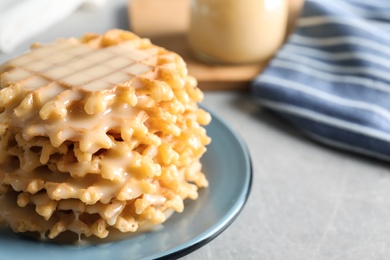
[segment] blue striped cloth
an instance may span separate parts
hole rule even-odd
[[[323,143],[385,160],[390,160],[390,0],[306,0],[303,10],[298,21],[296,30],[276,55],[264,72],[255,79],[252,84],[253,93],[262,106],[279,114],[311,137]]]

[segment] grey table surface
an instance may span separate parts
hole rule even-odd
[[[329,148],[313,142],[285,123],[259,107],[249,93],[241,92],[206,92],[203,105],[217,114],[240,133],[247,144],[252,158],[254,171],[252,191],[247,203],[238,218],[220,235],[208,244],[183,258],[188,260],[197,259],[286,259],[290,260],[313,259],[349,260],[356,259],[390,259],[390,177],[389,164]],[[92,11],[80,10],[47,30],[22,44],[10,54],[0,53],[0,63],[28,49],[30,43],[51,41],[59,37],[80,36],[86,32],[103,32],[111,28],[119,28],[128,29],[126,6],[126,0],[113,0],[103,9]]]

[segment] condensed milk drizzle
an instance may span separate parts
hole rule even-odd
[[[24,128],[24,136],[27,140],[34,136],[47,134],[51,138],[53,145],[58,147],[65,140],[73,140],[81,138],[73,129],[83,129],[87,132],[94,131],[101,134],[102,143],[106,143],[105,148],[109,148],[110,142],[105,135],[107,129],[96,129],[100,126],[119,127],[123,125],[123,121],[135,114],[131,106],[123,107],[114,107],[107,111],[107,103],[115,102],[115,88],[123,83],[129,84],[132,78],[152,71],[154,67],[141,63],[153,55],[134,49],[131,43],[124,43],[100,49],[96,49],[89,46],[80,44],[74,39],[69,39],[57,44],[37,48],[13,60],[5,65],[10,69],[1,76],[6,85],[15,84],[25,91],[31,92],[23,102],[25,106],[39,108],[39,119],[34,112],[31,116],[23,114],[22,109],[11,107],[17,112],[11,116],[11,123]],[[94,101],[100,101],[100,104],[91,104],[87,99],[85,109],[76,114],[72,103],[83,99],[90,95]],[[87,144],[81,145],[91,153],[96,152],[96,148]],[[108,118],[113,118],[111,122],[105,123]],[[129,100],[132,106],[137,101]],[[10,113],[2,114],[8,117]],[[111,113],[118,115],[112,117]]]

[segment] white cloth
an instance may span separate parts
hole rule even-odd
[[[101,7],[105,4],[106,0],[0,0],[0,51],[5,52],[10,52],[22,42],[35,35],[42,32],[69,15],[77,9],[82,6],[90,8],[97,8]]]

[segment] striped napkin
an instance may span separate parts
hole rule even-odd
[[[303,10],[297,24],[297,28],[271,62],[267,69],[252,82],[253,93],[262,106],[283,117],[311,137],[325,144],[386,160],[390,160],[390,0],[306,0]]]

